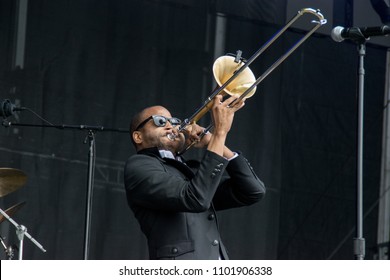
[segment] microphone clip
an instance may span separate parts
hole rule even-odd
[[[366,37],[363,33],[360,28],[356,27],[351,27],[353,28],[349,28],[349,39],[358,43],[361,44],[365,43],[366,41],[370,39],[370,37]]]

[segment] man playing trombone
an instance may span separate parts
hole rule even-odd
[[[125,168],[125,186],[128,203],[140,225],[143,232],[147,238],[150,259],[229,259],[218,229],[216,212],[220,210],[250,205],[260,200],[265,195],[265,187],[252,168],[242,154],[231,151],[225,144],[235,113],[244,106],[244,100],[240,100],[233,105],[229,106],[237,98],[233,96],[223,100],[221,95],[216,95],[212,104],[211,113],[214,128],[212,133],[208,133],[203,137],[199,137],[205,129],[195,124],[189,125],[186,129],[179,131],[180,120],[171,116],[170,112],[162,106],[149,107],[136,114],[131,121],[130,132],[137,154],[133,155],[127,160]],[[204,156],[200,162],[187,162],[177,154],[194,140],[196,148],[205,148]]]

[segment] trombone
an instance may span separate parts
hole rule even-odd
[[[254,95],[257,85],[259,84],[306,40],[319,28],[327,22],[327,21],[318,9],[305,8],[298,11],[296,15],[282,28],[247,60],[241,57],[242,52],[238,50],[236,56],[228,55],[219,57],[213,64],[213,71],[214,77],[219,87],[214,90],[201,107],[196,110],[190,117],[185,119],[178,128],[179,132],[183,131],[187,126],[197,122],[206,113],[211,109],[214,97],[219,94],[226,95],[231,95],[236,94],[240,96],[228,106],[232,106],[244,98],[248,98]],[[249,65],[283,34],[290,26],[304,14],[311,14],[318,19],[310,21],[315,25],[284,54],[269,67],[260,77],[256,79],[253,73],[249,68]],[[213,125],[211,124],[198,136],[202,137],[209,132]],[[178,154],[182,154],[196,143],[193,142]]]

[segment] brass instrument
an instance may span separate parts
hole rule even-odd
[[[219,94],[226,95],[239,95],[239,97],[228,106],[234,106],[234,104],[244,98],[248,98],[254,95],[257,85],[261,82],[309,37],[320,27],[328,22],[319,11],[311,8],[304,8],[299,11],[291,20],[247,60],[241,58],[241,51],[238,51],[236,56],[227,55],[219,57],[213,64],[213,72],[215,80],[219,86],[214,90],[201,107],[196,110],[190,117],[184,120],[178,129],[180,133],[189,125],[197,122],[205,113],[211,109],[214,97]],[[269,47],[275,41],[299,18],[305,14],[309,14],[313,15],[318,19],[310,21],[315,25],[284,54],[269,67],[257,80],[252,72],[248,66]],[[214,125],[210,124],[199,137],[203,137]],[[182,154],[195,144],[194,142],[178,154]]]

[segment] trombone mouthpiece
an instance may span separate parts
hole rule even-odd
[[[172,141],[174,141],[176,139],[177,135],[174,133],[169,133],[168,135],[167,133],[167,138]]]

